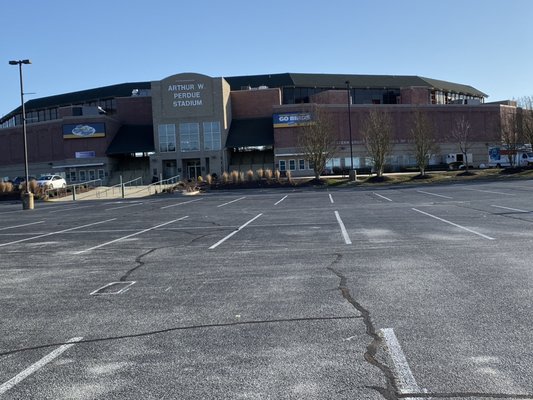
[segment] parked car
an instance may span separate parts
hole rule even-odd
[[[11,182],[15,188],[19,188],[21,184],[22,184],[25,182],[26,178],[25,176],[18,176],[14,178],[8,181]],[[36,178],[32,176],[29,176],[28,178],[31,183],[32,180],[36,180]]]
[[[66,188],[67,184],[65,180],[65,179],[58,175],[47,175],[40,177],[37,181],[37,185],[46,187],[49,189],[53,189]]]

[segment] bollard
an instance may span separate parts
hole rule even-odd
[[[22,202],[23,210],[33,210],[34,208],[34,197],[33,193],[29,192],[27,192],[23,194],[22,198]]]
[[[121,198],[125,199],[125,193],[123,181],[122,175],[120,175],[120,180],[121,194]]]

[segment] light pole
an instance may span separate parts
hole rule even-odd
[[[16,60],[8,61],[10,65],[19,65],[20,88],[21,102],[22,108],[22,112],[23,142],[24,159],[25,169],[25,175],[26,191],[23,195],[22,200],[23,209],[25,210],[34,208],[34,202],[33,195],[30,190],[29,183],[29,170],[28,166],[27,143],[26,119],[23,84],[22,64],[31,64],[31,62],[28,58],[23,60]]]
[[[350,151],[350,166],[349,177],[350,181],[355,181],[356,179],[356,171],[354,170],[353,161],[353,154],[352,135],[351,112],[351,102],[350,83],[348,80],[345,82],[347,86],[347,93],[348,115],[349,129]]]

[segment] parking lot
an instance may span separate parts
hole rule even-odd
[[[396,399],[400,398],[451,399],[533,399],[532,269],[533,217],[533,180],[445,185],[338,189],[254,190],[217,191],[195,196],[163,195],[137,199],[50,203],[37,203],[33,211],[22,211],[19,203],[0,204],[0,313],[2,329],[0,340],[0,399]]]

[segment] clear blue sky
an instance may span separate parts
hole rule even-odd
[[[190,1],[168,0],[94,0],[90,1],[46,0],[7,1],[2,2],[0,61],[0,115],[4,115],[20,105],[18,67],[8,65],[8,60],[30,58],[34,64],[24,67],[25,92],[26,100],[125,82],[158,80],[180,72],[195,72],[217,77],[282,72],[417,75],[471,85],[489,95],[487,102],[533,95],[533,46],[532,42],[533,0],[332,0],[328,1],[316,0],[198,0]]]

